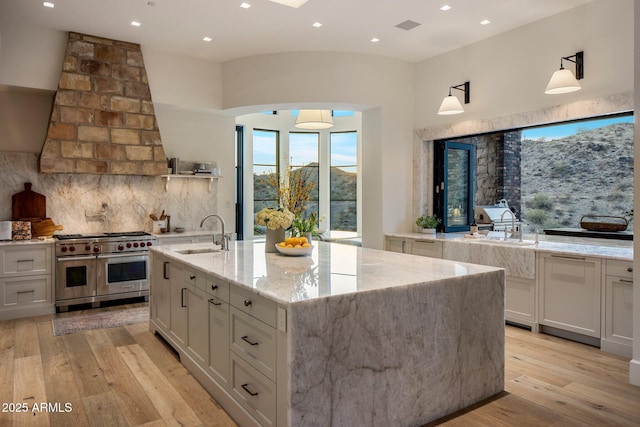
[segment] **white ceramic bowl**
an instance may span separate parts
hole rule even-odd
[[[282,254],[288,256],[306,256],[311,254],[313,250],[313,246],[298,248],[293,248],[281,247],[277,245],[275,245],[276,249]]]

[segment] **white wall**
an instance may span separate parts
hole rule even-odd
[[[46,135],[53,102],[54,92],[46,90],[25,88],[19,88],[12,86],[0,86],[0,151],[40,153]]]
[[[640,386],[640,280],[637,274],[634,273],[633,310],[633,358],[630,363],[630,383]],[[635,63],[634,65],[635,75],[640,75],[640,0],[635,0]],[[636,131],[634,133],[634,171],[640,171],[640,134],[637,130],[640,129],[640,117],[635,114],[634,123]],[[640,211],[640,173],[635,172],[634,177],[634,211]],[[638,236],[634,236],[634,272],[640,271],[640,240]],[[635,103],[640,105],[640,85],[635,85]]]
[[[615,94],[633,90],[633,0],[597,0],[580,7],[419,63],[417,67],[416,112],[416,127],[420,128],[475,119],[485,119]],[[560,67],[560,57],[572,55],[581,50],[585,51],[585,77],[580,82],[584,90],[564,95],[545,95],[544,90],[553,72]],[[436,112],[450,85],[460,84],[467,80],[471,83],[471,95],[470,104],[464,105],[465,113],[459,116],[438,116]],[[575,70],[575,65],[565,61],[565,68]],[[460,96],[463,92],[453,91]]]
[[[362,194],[363,212],[362,223],[363,247],[383,248],[383,233],[409,229],[411,222],[411,158],[412,150],[414,66],[409,63],[370,55],[331,53],[291,53],[285,54],[265,55],[239,59],[223,64],[223,107],[232,111],[242,111],[251,106],[281,105],[308,108],[320,107],[352,109],[362,112]]]

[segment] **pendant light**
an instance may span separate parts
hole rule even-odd
[[[331,110],[299,110],[296,120],[295,128],[314,130],[327,129],[333,127],[333,122]]]
[[[561,58],[561,64],[560,69],[554,72],[545,90],[545,94],[561,94],[573,92],[581,89],[581,86],[578,80],[582,79],[584,75],[584,55],[582,51],[570,56]],[[576,71],[575,76],[571,70],[563,68],[563,61],[566,60],[576,64]]]
[[[465,112],[460,102],[456,96],[452,95],[451,89],[455,89],[460,90],[464,92],[464,101],[467,105],[470,101],[470,82],[468,81],[462,84],[454,86],[450,86],[449,90],[449,94],[443,100],[438,111],[438,115],[448,115],[459,114]]]

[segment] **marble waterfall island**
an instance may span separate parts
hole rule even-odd
[[[210,369],[226,342],[208,330],[210,354],[195,356],[188,335],[182,342],[161,318],[168,305],[162,304],[166,280],[153,280],[151,285],[152,331],[157,331],[178,350],[183,363],[240,425],[309,426],[367,425],[372,426],[419,426],[502,392],[504,384],[504,269],[317,241],[311,257],[290,257],[264,252],[264,245],[247,241],[233,242],[229,252],[200,253],[199,244],[152,247],[153,273],[164,274],[176,266],[187,282],[184,286],[226,292],[208,295],[209,301],[223,306],[226,297],[229,309],[228,354],[214,375]],[[191,296],[184,301],[180,292],[174,292],[170,306],[186,305],[191,311]],[[256,329],[241,329],[251,322]],[[206,316],[201,326],[208,326]]]

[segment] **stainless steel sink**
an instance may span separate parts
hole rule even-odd
[[[177,250],[176,253],[183,255],[203,254],[220,252],[220,248],[215,248],[210,247],[206,248],[198,248],[181,250]]]

